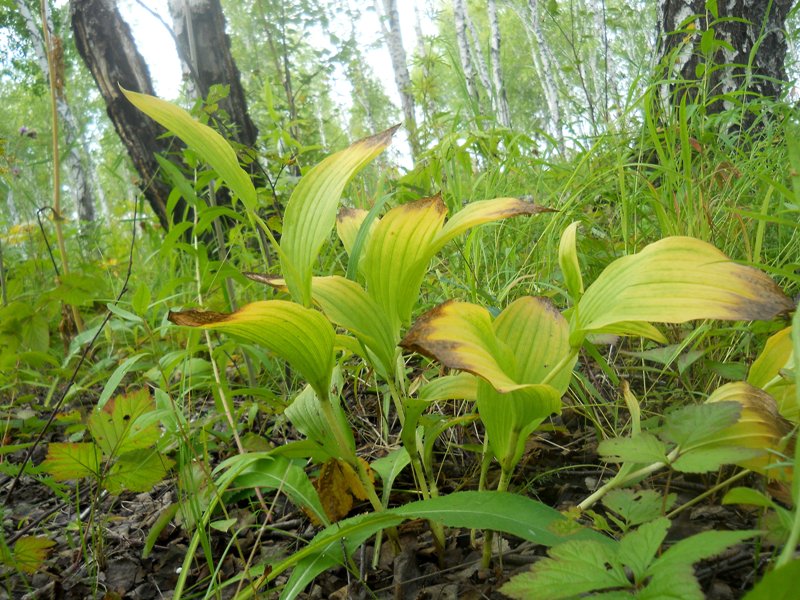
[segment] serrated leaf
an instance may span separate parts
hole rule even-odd
[[[235,152],[228,142],[218,133],[209,127],[192,118],[190,114],[178,106],[155,97],[120,88],[127,99],[139,109],[181,139],[184,143],[201,157],[216,171],[220,178],[241,200],[248,210],[255,210],[257,198],[255,189],[248,175],[240,166]]]
[[[637,529],[624,536],[619,542],[616,559],[619,563],[629,568],[632,572],[635,583],[642,583],[649,566],[655,557],[665,538],[671,522],[663,516],[652,521],[643,524]]]
[[[561,237],[559,246],[558,259],[568,293],[575,303],[578,301],[584,292],[584,287],[577,253],[576,240],[577,229],[579,224],[578,222],[573,222],[566,228]]]
[[[701,560],[717,555],[729,547],[755,536],[759,532],[750,530],[732,531],[712,531],[701,532],[690,537],[682,539],[673,545],[654,561],[649,570],[650,573],[655,573],[660,569],[676,565],[691,565]]]
[[[286,206],[280,245],[282,251],[281,262],[282,271],[293,298],[308,307],[311,302],[311,287],[312,267],[324,243],[328,240],[335,221],[340,198],[346,184],[364,167],[388,146],[397,126],[383,132],[356,142],[346,149],[329,156],[304,175],[294,190]]]
[[[127,452],[119,457],[110,468],[104,480],[104,486],[111,494],[118,495],[125,491],[138,492],[145,492],[150,490],[158,483],[163,480],[167,473],[174,463],[171,459],[151,449],[140,449]]]
[[[620,258],[610,264],[588,288],[578,304],[573,344],[588,333],[618,322],[633,321],[680,323],[697,319],[744,320],[769,319],[793,308],[793,303],[767,275],[753,268],[734,263],[721,252],[708,243],[690,237],[669,237],[649,245],[637,254]]]
[[[647,431],[628,437],[612,438],[601,441],[598,446],[598,453],[606,460],[617,462],[640,463],[648,463],[665,462],[667,451],[665,444],[655,436]]]
[[[161,435],[159,426],[142,417],[155,410],[155,404],[146,388],[136,392],[117,396],[106,404],[101,411],[95,410],[90,417],[88,425],[93,439],[107,457],[116,456],[133,450],[148,448],[157,442]]]
[[[334,363],[333,351],[335,334],[330,322],[319,312],[288,301],[270,300],[252,303],[233,313],[222,313],[192,310],[179,312],[170,311],[168,319],[177,325],[220,330],[265,347],[285,360],[303,376],[314,388],[320,398],[327,400]]]
[[[72,480],[90,476],[95,477],[99,476],[100,451],[94,443],[51,443],[48,447],[48,453],[46,459],[41,465],[44,470],[49,473],[58,481]]]
[[[37,572],[41,568],[51,549],[55,545],[55,541],[48,538],[37,536],[22,536],[14,545],[12,557],[12,565],[23,572],[31,575]]]
[[[614,588],[628,588],[630,585],[623,568],[615,563],[615,548],[592,541],[569,541],[550,549],[548,558],[542,559],[535,563],[531,571],[514,576],[499,589],[504,595],[521,600],[535,598],[543,600],[559,600],[577,597],[592,591]]]
[[[693,446],[704,443],[737,421],[743,408],[740,403],[727,401],[717,403],[685,406],[667,414],[661,432],[663,437],[687,450]]]
[[[724,445],[720,447],[711,446],[707,447],[697,447],[679,455],[670,465],[677,471],[688,473],[704,473],[718,470],[724,464],[742,464],[753,459],[763,453],[755,449]]]
[[[617,514],[630,526],[635,526],[657,518],[662,515],[663,511],[671,509],[677,498],[676,494],[668,494],[666,499],[658,492],[649,489],[635,490],[622,488],[609,491],[602,499],[604,506]]]

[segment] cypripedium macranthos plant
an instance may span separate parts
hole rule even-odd
[[[748,383],[760,388],[771,395],[775,400],[782,416],[795,424],[800,423],[800,406],[797,400],[796,370],[794,372],[795,355],[793,350],[792,335],[792,326],[783,329],[772,335],[767,341],[764,349],[751,366],[747,379]]]

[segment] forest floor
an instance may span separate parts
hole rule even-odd
[[[149,556],[142,558],[147,535],[163,511],[176,499],[175,482],[165,481],[146,493],[98,496],[88,483],[68,486],[63,494],[27,476],[8,498],[9,478],[0,481],[5,506],[2,513],[5,541],[8,546],[23,535],[45,535],[54,542],[43,568],[29,576],[6,571],[0,587],[0,599],[139,599],[172,598],[192,532],[171,523],[162,530]],[[480,531],[448,530],[446,551],[438,557],[426,523],[412,520],[399,527],[400,552],[387,542],[382,545],[377,567],[373,568],[374,538],[357,551],[350,569],[341,568],[324,573],[299,597],[307,599],[362,599],[424,600],[505,598],[497,588],[546,554],[546,548],[504,535],[492,569],[481,569]],[[611,472],[596,456],[596,433],[581,415],[568,409],[555,420],[554,430],[532,436],[511,488],[561,510],[573,507],[592,492]],[[279,497],[274,504],[269,527],[262,530],[252,500],[228,506],[229,516],[255,526],[245,528],[234,549],[225,553],[231,539],[229,533],[213,532],[210,550],[215,557],[225,556],[221,564],[215,559],[218,580],[225,581],[239,573],[248,559],[256,562],[298,551],[316,532],[303,511]],[[698,564],[695,571],[707,598],[725,600],[739,598],[758,579],[770,553],[741,543],[715,559]],[[756,527],[756,514],[720,504],[719,497],[713,496],[679,513],[672,523],[668,543],[708,529],[747,529]],[[480,467],[477,455],[459,448],[476,440],[451,438],[441,455],[441,493],[477,488]],[[716,483],[698,476],[664,475],[646,482],[647,487],[677,493],[680,506]],[[212,574],[200,550],[183,597],[204,597]],[[232,584],[207,597],[232,598],[238,587]],[[279,591],[275,588],[258,590],[257,598],[277,598]],[[34,452],[33,464],[42,462],[47,448],[45,443]],[[396,490],[413,489],[413,481],[396,481]],[[7,455],[5,461],[21,462],[23,453]],[[408,495],[400,493],[393,500],[401,504]],[[94,512],[89,509],[92,497],[97,498]],[[368,440],[360,440],[363,448],[373,447]],[[279,586],[287,580],[284,575],[274,582]],[[352,515],[368,507],[356,506]],[[490,481],[498,475],[490,471]]]

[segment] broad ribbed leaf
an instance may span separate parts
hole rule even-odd
[[[373,230],[365,250],[362,263],[367,291],[384,310],[395,330],[399,332],[400,325],[410,319],[411,310],[419,295],[419,289],[432,254],[432,241],[441,229],[446,215],[446,208],[439,196],[405,204],[394,208],[387,213]]]
[[[567,290],[574,302],[578,302],[584,291],[584,287],[577,254],[576,239],[577,230],[579,222],[572,222],[563,233],[560,241],[558,257],[559,263]]]
[[[578,305],[573,343],[578,343],[586,334],[619,322],[636,321],[679,323],[695,319],[747,320],[768,319],[793,308],[793,304],[767,275],[753,268],[734,263],[718,250],[708,243],[690,237],[670,237],[649,245],[639,253],[621,258],[609,265],[586,291]]]
[[[311,288],[312,266],[324,243],[328,240],[335,221],[341,194],[351,178],[387,147],[397,126],[376,135],[360,140],[344,150],[327,157],[302,177],[286,206],[281,243],[283,254],[281,261],[282,270],[292,296],[307,307],[311,302]]]
[[[177,325],[219,330],[265,347],[284,359],[308,381],[322,399],[328,398],[334,359],[333,349],[335,336],[333,328],[322,313],[281,299],[251,303],[232,314],[193,310],[169,313],[169,320]]]
[[[570,381],[574,365],[578,356],[561,366],[557,374],[552,374],[553,369],[570,353],[569,332],[569,324],[549,299],[527,296],[516,300],[503,310],[493,324],[495,335],[508,346],[516,359],[516,371],[513,375],[516,382],[539,383],[546,379],[561,394],[565,393]]]
[[[514,380],[516,360],[510,348],[496,337],[490,313],[485,309],[473,304],[451,300],[433,309],[417,319],[400,344],[404,349],[417,352],[435,359],[451,368],[467,371],[485,379],[500,391],[510,391],[524,386]]]
[[[732,446],[761,451],[759,456],[750,460],[732,461],[741,466],[763,473],[774,479],[790,479],[791,469],[768,468],[771,463],[779,462],[784,438],[792,431],[792,425],[781,416],[774,398],[762,390],[744,382],[734,382],[722,386],[709,396],[706,403],[727,402],[738,402],[742,408],[738,421],[714,436],[710,441],[711,445]]]
[[[332,322],[350,331],[375,357],[377,361],[376,367],[382,376],[387,377],[394,372],[396,346],[399,340],[399,334],[394,330],[385,313],[358,283],[338,276],[312,278],[312,293],[313,299]]]
[[[224,182],[241,200],[248,210],[254,210],[256,206],[256,191],[247,173],[240,167],[238,159],[232,147],[222,136],[211,128],[192,118],[190,114],[178,106],[155,97],[120,88],[122,92],[132,104],[178,137],[212,167]]]
[[[767,341],[764,349],[752,364],[747,379],[748,383],[762,389],[771,395],[777,403],[781,413],[784,417],[796,423],[800,421],[800,408],[796,400],[796,382],[782,374],[786,370],[792,369],[794,364],[794,354],[792,350],[791,327],[787,327],[771,336]]]
[[[340,406],[338,397],[331,398],[331,402],[333,406],[334,418],[338,419],[341,431],[346,438],[347,448],[341,447],[331,429],[331,425],[322,411],[321,402],[311,387],[307,385],[285,410],[285,415],[297,430],[317,446],[320,451],[324,452],[326,458],[334,458],[349,459],[355,452],[355,444],[352,431]]]
[[[481,527],[510,534],[535,543],[550,546],[569,540],[583,540],[592,541],[602,547],[609,544],[609,540],[598,533],[568,521],[561,513],[544,504],[520,495],[500,492],[468,492],[454,492],[446,496],[414,502],[396,508],[346,519],[322,531],[305,547],[283,561],[274,564],[266,580],[270,581],[288,569],[294,567],[294,571],[282,591],[281,600],[290,600],[298,596],[310,581],[324,571],[340,564],[360,545],[379,530],[396,525],[407,519],[428,519],[450,527],[474,528]],[[236,599],[241,600],[251,597],[252,589],[245,589]]]
[[[368,211],[361,209],[345,207],[340,209],[337,214],[336,223],[337,234],[349,256],[351,254],[361,227],[368,215]],[[369,236],[380,221],[380,220],[376,219],[371,223]]]
[[[539,214],[543,212],[553,212],[553,210],[516,198],[505,197],[474,202],[461,209],[448,220],[446,224],[437,235],[430,250],[431,257],[443,247],[448,242],[467,230],[478,225],[518,216]]]

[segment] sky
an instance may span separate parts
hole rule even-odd
[[[173,100],[178,96],[181,79],[181,68],[172,37],[159,20],[143,8],[142,4],[161,15],[165,22],[171,23],[166,0],[123,0],[120,4],[121,13],[131,27],[139,49],[148,64],[157,94],[164,99]],[[367,53],[367,60],[394,103],[399,106],[400,100],[394,81],[389,52],[383,44]],[[407,53],[411,55],[416,44],[416,36],[414,28],[414,5],[418,3],[421,8],[432,3],[428,0],[399,0],[398,4],[404,45]],[[381,36],[378,18],[374,11],[364,11],[360,32],[364,47],[368,47]],[[350,102],[349,85],[341,76],[334,84],[334,94],[343,106],[348,107]],[[423,31],[427,34],[436,33],[432,19],[423,19]],[[326,45],[327,40],[323,31],[311,33],[317,44]],[[349,24],[342,23],[342,33],[349,31]]]

